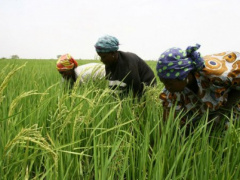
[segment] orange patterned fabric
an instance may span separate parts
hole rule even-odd
[[[61,71],[66,71],[74,68],[78,66],[78,64],[74,58],[69,54],[64,54],[66,55],[62,55],[58,60],[56,64],[56,66],[58,70],[58,71],[63,72]]]
[[[210,55],[203,57],[205,63],[205,67],[200,71],[195,73],[195,77],[199,88],[198,94],[194,94],[190,89],[186,88],[181,92],[177,93],[171,93],[165,89],[163,91],[160,97],[165,108],[170,108],[177,102],[176,110],[181,110],[183,109],[190,112],[192,111],[191,115],[196,112],[203,113],[209,108],[211,112],[215,111],[222,107],[227,101],[228,96],[228,92],[232,89],[240,90],[240,52],[225,52],[217,54]],[[236,104],[236,108],[240,109],[237,105]]]

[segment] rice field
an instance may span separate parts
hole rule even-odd
[[[120,98],[117,93],[108,89],[106,81],[90,82],[81,87],[76,86],[70,91],[65,89],[61,81],[61,77],[55,67],[56,60],[0,60],[0,167],[0,179],[6,180],[13,179],[45,179],[49,180],[56,179],[67,180],[71,179],[92,180],[107,180],[125,179],[132,180],[163,180],[192,179],[196,180],[215,179],[240,179],[240,129],[238,124],[232,124],[232,117],[230,117],[230,128],[225,131],[220,128],[212,130],[207,113],[203,116],[199,125],[186,136],[188,130],[186,126],[180,128],[179,122],[184,113],[174,117],[172,112],[166,122],[162,122],[162,107],[158,97],[163,85],[158,81],[158,87],[147,89],[146,96],[139,101],[134,99],[131,94],[125,98]],[[146,61],[155,72],[156,61]],[[84,64],[91,61],[78,60],[79,64]]]

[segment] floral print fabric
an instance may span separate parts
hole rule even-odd
[[[196,112],[201,113],[205,112],[208,107],[211,111],[215,111],[224,105],[227,101],[228,96],[228,92],[232,89],[240,90],[240,52],[224,52],[222,53],[204,56],[205,66],[201,71],[195,72],[194,76],[195,75],[199,89],[198,94],[195,94],[190,90],[186,87],[182,92],[176,93],[171,93],[165,89],[163,91],[160,95],[160,99],[161,99],[164,107],[169,108],[176,103],[176,110],[185,110],[191,112]],[[238,108],[237,104],[235,108]]]

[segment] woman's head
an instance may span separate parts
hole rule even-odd
[[[181,48],[171,48],[164,52],[160,57],[157,64],[156,68],[159,78],[170,79],[177,79],[182,80],[186,78],[189,73],[189,72],[194,71],[200,70],[205,66],[203,58],[199,55],[201,54],[195,51],[201,47],[197,44],[196,46],[189,46],[185,51],[180,49]]]
[[[106,65],[110,65],[116,63],[117,59],[117,51],[119,48],[119,43],[118,39],[112,36],[106,35],[107,36],[100,37],[95,45],[95,47],[96,51],[101,58],[101,61]]]
[[[68,79],[72,79],[70,78],[74,77],[74,67],[75,69],[78,65],[77,61],[74,59],[73,58],[70,54],[64,54],[66,55],[62,55],[58,60],[56,64],[56,67],[59,72],[62,76],[63,78]]]
[[[186,50],[182,50],[179,48],[171,48],[164,52],[160,57],[156,66],[157,74],[166,87],[168,86],[168,89],[176,89],[175,93],[176,92],[181,91],[182,88],[183,90],[184,83],[186,87],[187,76],[188,76],[190,72],[192,72],[200,70],[205,66],[203,58],[199,55],[201,54],[195,51],[201,47],[197,44],[196,46],[189,46]],[[175,86],[176,84],[180,85],[176,87],[174,88],[170,86]]]

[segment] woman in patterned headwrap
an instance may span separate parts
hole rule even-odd
[[[86,82],[90,79],[92,78],[95,79],[100,79],[104,77],[105,75],[105,66],[99,63],[90,63],[79,66],[78,65],[77,61],[69,54],[64,54],[66,55],[62,55],[58,60],[56,64],[56,67],[60,74],[62,75],[64,81],[65,80],[70,81],[70,86],[72,86],[76,81],[79,77],[79,83],[81,84]]]
[[[164,52],[159,58],[156,69],[161,82],[163,83],[165,87],[163,91],[160,95],[164,109],[164,119],[167,119],[168,114],[171,107],[176,104],[176,111],[180,111],[184,110],[187,114],[183,120],[183,123],[195,113],[199,115],[203,113],[209,108],[211,116],[211,113],[217,122],[224,116],[220,116],[223,112],[226,116],[233,106],[236,113],[239,109],[237,103],[240,97],[240,53],[236,52],[227,52],[201,57],[200,53],[196,51],[201,47],[197,44],[196,46],[190,46],[185,50],[178,48],[171,48]]]
[[[109,81],[109,88],[113,89],[117,88],[123,92],[121,93],[128,93],[130,89],[133,91],[133,96],[138,95],[139,97],[143,94],[144,90],[144,86],[152,86],[156,84],[156,80],[152,69],[146,64],[147,63],[135,54],[127,52],[118,51],[119,47],[119,43],[118,39],[112,36],[107,35],[98,39],[97,43],[95,45],[96,50],[98,54],[101,58],[101,61],[105,64],[106,76]]]

